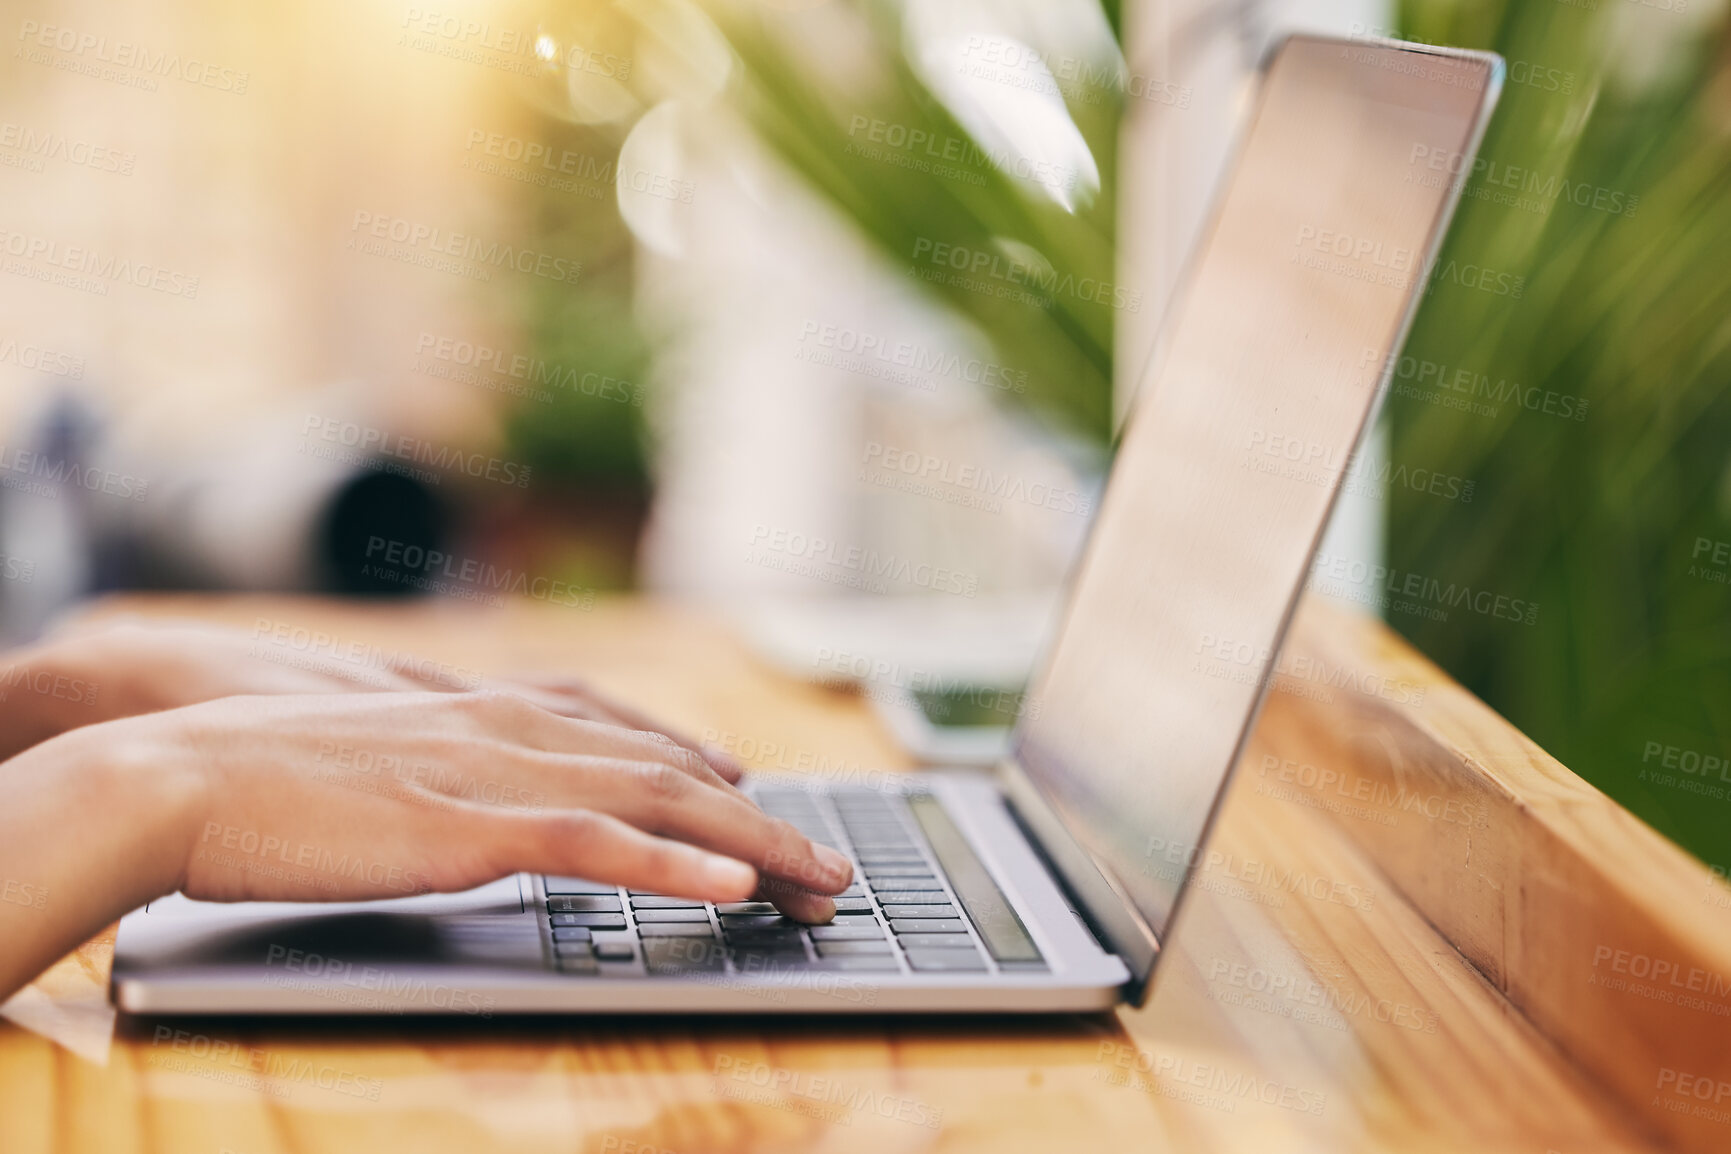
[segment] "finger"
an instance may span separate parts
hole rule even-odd
[[[774,878],[762,878],[753,900],[769,901],[789,917],[806,923],[823,924],[831,922],[836,915],[836,905],[832,898]]]
[[[522,771],[541,784],[557,805],[567,797],[604,811],[647,831],[680,839],[748,863],[771,876],[805,890],[837,892],[852,882],[852,864],[839,852],[812,841],[790,823],[767,814],[735,790],[716,779],[713,786],[662,761],[634,761],[595,758],[565,759],[530,755]]]
[[[743,775],[744,767],[729,754],[695,740],[680,731],[667,726],[633,708],[597,692],[578,679],[557,675],[529,675],[513,679],[521,684],[546,694],[550,701],[544,706],[571,717],[605,722],[632,729],[659,733],[701,756],[716,773],[731,784],[737,784]]]
[[[626,728],[604,722],[563,719],[574,728],[570,752],[586,754],[592,753],[636,761],[656,761],[668,763],[702,783],[742,798],[743,794],[698,754],[657,731]]]
[[[453,829],[451,845],[478,841],[485,847],[472,863],[461,863],[462,882],[472,885],[517,872],[578,876],[658,893],[718,903],[745,900],[757,889],[758,875],[748,864],[670,839],[655,836],[607,814],[583,809],[556,810],[540,814],[505,813],[461,804],[446,816]]]

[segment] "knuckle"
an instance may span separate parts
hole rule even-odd
[[[669,754],[674,765],[685,774],[701,778],[707,777],[709,772],[708,765],[700,755],[692,750],[674,743]]]
[[[662,802],[676,801],[686,796],[691,780],[682,772],[670,765],[663,763],[647,763],[638,769],[639,785],[648,796]]]

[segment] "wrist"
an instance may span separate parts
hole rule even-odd
[[[35,898],[29,909],[13,902],[0,905],[0,999],[129,910],[181,887],[194,834],[205,811],[208,790],[200,780],[189,748],[154,718],[87,726],[48,740],[0,764],[0,876]]]
[[[122,879],[123,912],[181,888],[192,848],[205,813],[209,810],[209,785],[185,736],[185,720],[175,714],[160,714],[78,727],[57,735],[17,760],[40,763],[41,770],[63,776],[66,798],[79,807],[92,852],[111,854],[112,877]]]

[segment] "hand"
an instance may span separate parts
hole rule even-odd
[[[518,871],[578,876],[719,903],[763,896],[797,919],[822,922],[835,914],[830,898],[853,878],[848,860],[759,809],[697,756],[659,735],[558,716],[508,692],[448,693],[240,696],[74,730],[0,764],[0,876],[20,879],[48,898],[39,913],[0,902],[0,996],[125,910],[175,890],[206,900],[356,900],[466,889]]]
[[[20,696],[15,713],[0,729],[0,759],[71,728],[196,704],[228,696],[432,691],[457,692],[478,688],[476,681],[435,662],[397,654],[384,661],[347,658],[348,648],[338,641],[262,619],[252,631],[124,617],[117,621],[69,631],[13,656],[9,669],[49,673],[48,692]],[[493,681],[562,716],[660,733],[702,756],[714,771],[731,783],[739,782],[743,770],[730,756],[702,746],[599,694],[574,678],[554,674]]]

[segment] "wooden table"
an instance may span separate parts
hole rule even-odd
[[[740,1151],[1296,1151],[1518,1151],[1526,1154],[1731,1149],[1731,1129],[1712,1111],[1721,1079],[1731,1087],[1731,1018],[1633,990],[1629,958],[1664,958],[1681,973],[1731,974],[1731,891],[1555,763],[1376,624],[1307,604],[1193,900],[1184,909],[1148,1005],[1095,1016],[981,1023],[908,1020],[547,1021],[409,1020],[187,1024],[188,1036],[161,1040],[155,1023],[114,1022],[103,997],[113,933],[86,945],[13,1001],[0,1028],[0,1152],[362,1154],[509,1151],[676,1154]],[[715,617],[645,601],[606,602],[588,612],[529,603],[484,610],[269,599],[180,598],[128,605],[253,628],[288,621],[347,640],[415,650],[470,671],[573,670],[760,765],[845,775],[906,764],[857,697],[790,681],[764,669]]]

